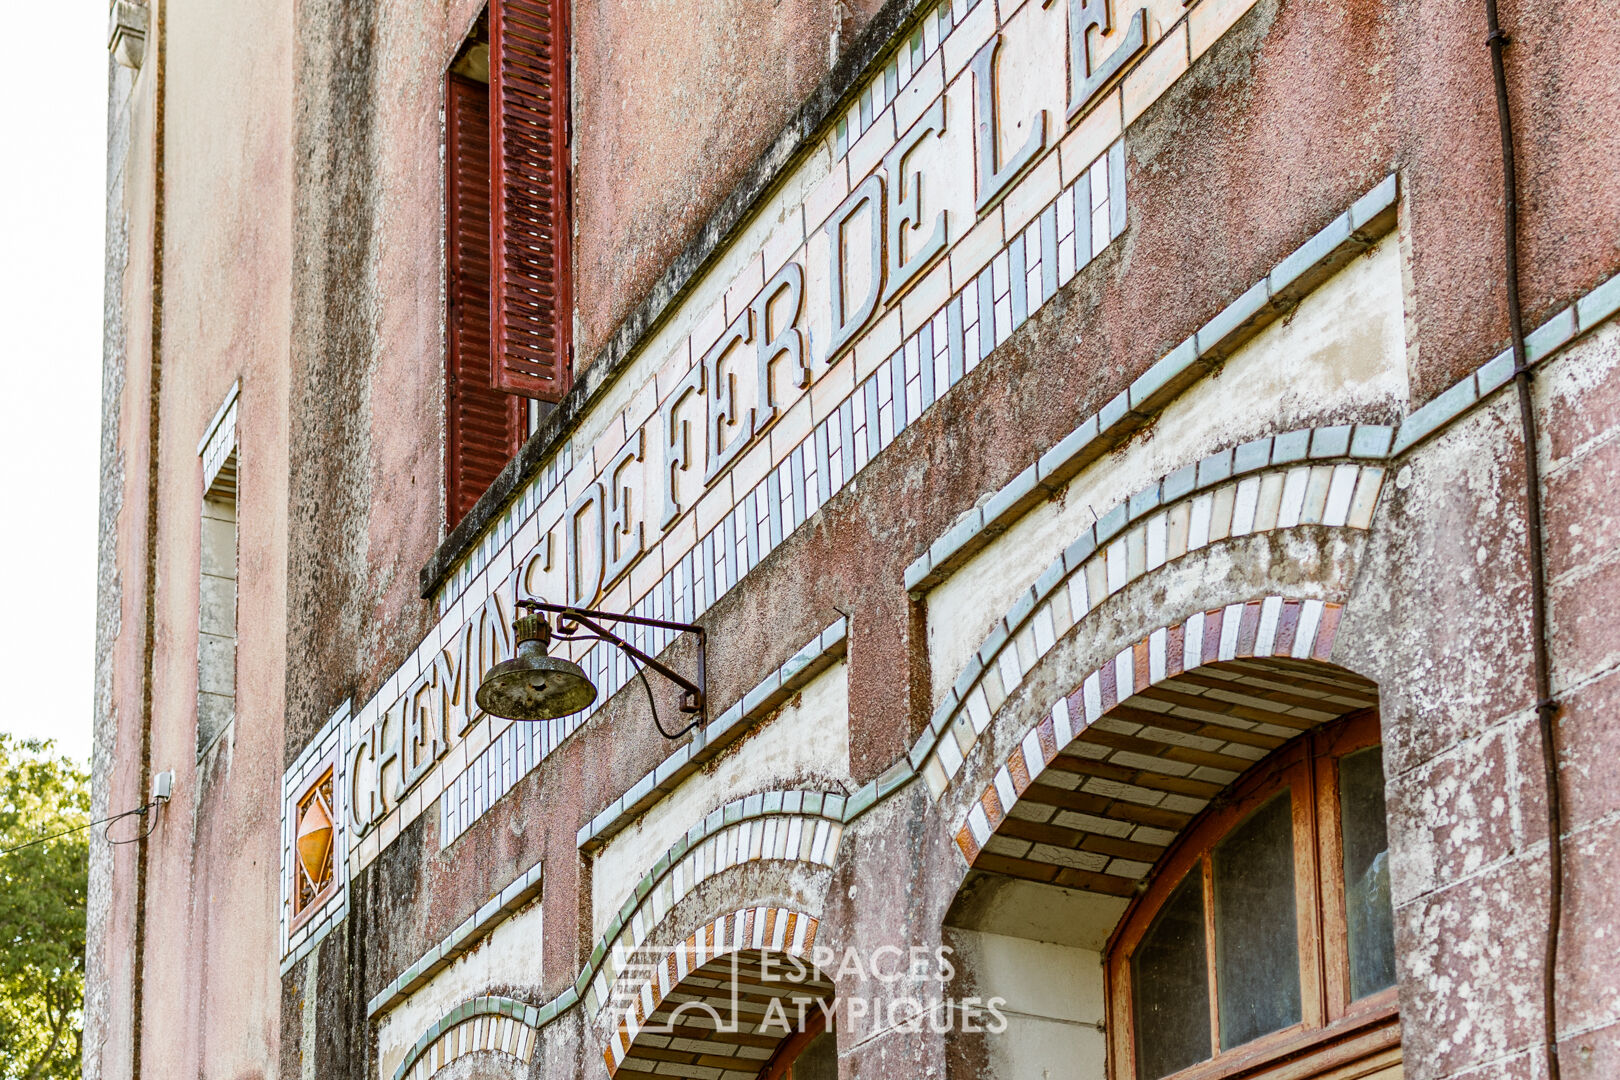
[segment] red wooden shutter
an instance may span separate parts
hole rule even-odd
[[[447,80],[447,194],[448,345],[446,362],[447,456],[446,504],[449,525],[453,527],[471,508],[521,446],[526,428],[523,399],[499,391],[491,384],[491,228],[490,113],[488,88],[482,83],[453,74]]]
[[[498,389],[554,402],[561,399],[571,384],[571,302],[567,122],[566,0],[491,0],[490,57],[495,230],[492,302],[495,333],[493,383]]]

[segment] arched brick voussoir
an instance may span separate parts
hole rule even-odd
[[[459,1058],[474,1053],[505,1055],[526,1065],[532,1061],[538,1038],[539,1018],[537,1009],[515,1000],[496,996],[482,996],[462,1003],[427,1029],[394,1073],[394,1080],[426,1080]]]
[[[1131,895],[1162,852],[1209,801],[1257,761],[1302,731],[1377,704],[1375,684],[1330,662],[1343,607],[1337,602],[1272,595],[1193,614],[1183,622],[1155,630],[1098,666],[1030,728],[957,824],[955,841],[970,868],[1117,896]]]
[[[776,906],[763,905],[742,908],[701,926],[673,947],[640,950],[646,953],[622,965],[605,1012],[612,1025],[603,1055],[609,1074],[614,1075],[648,1049],[661,1056],[673,1027],[704,1026],[700,1017],[720,1016],[723,1037],[715,1046],[729,1046],[743,1069],[751,1061],[754,1072],[764,1063],[753,1053],[778,1040],[778,1034],[760,1034],[753,1029],[747,1008],[737,1031],[723,1031],[725,1021],[733,1020],[734,974],[740,971],[745,982],[757,981],[760,955],[801,960],[808,977],[800,983],[784,972],[783,979],[813,999],[831,998],[832,984],[819,975],[811,961],[820,925],[820,918],[807,912]],[[710,1046],[710,1058],[723,1052]]]
[[[804,869],[829,869],[836,861],[844,826],[845,796],[811,791],[776,791],[751,795],[717,808],[681,836],[635,886],[617,915],[613,916],[575,987],[583,993],[588,1014],[594,1019],[607,1004],[625,958],[635,955],[642,947],[655,948],[650,941],[680,903],[707,881],[726,876],[739,867],[758,864],[795,864]]]
[[[1193,479],[1205,471],[1201,461],[1107,511],[1046,569],[995,624],[945,694],[908,757],[937,801],[957,779],[966,759],[997,717],[997,711],[1060,640],[1122,590],[1148,579],[1194,553],[1232,539],[1312,527],[1364,534],[1371,526],[1386,472],[1384,466],[1354,461],[1293,464],[1270,468],[1258,467],[1234,479],[1231,474],[1238,456],[1229,451],[1209,482]]]

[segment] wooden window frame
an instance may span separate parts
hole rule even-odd
[[[807,1018],[803,1028],[784,1039],[758,1075],[757,1080],[791,1080],[791,1070],[793,1065],[812,1041],[826,1030],[825,1008],[818,1008]]]
[[[531,436],[540,402],[559,403],[573,384],[573,345],[570,100],[568,71],[570,0],[490,0],[445,75],[445,208],[447,325],[445,376],[445,512],[447,527],[454,530]],[[477,44],[487,48],[487,70],[481,75],[458,67]],[[474,216],[489,218],[482,229]]]
[[[1197,818],[1156,867],[1145,889],[1128,907],[1106,948],[1105,991],[1109,1012],[1109,1074],[1112,1080],[1137,1080],[1135,1023],[1132,1014],[1131,959],[1159,911],[1190,872],[1203,875],[1206,955],[1211,1031],[1211,1057],[1172,1074],[1166,1080],[1230,1080],[1294,1074],[1307,1054],[1312,1068],[1332,1068],[1399,1046],[1400,1030],[1395,986],[1351,1002],[1337,762],[1350,753],[1382,744],[1377,711],[1367,709],[1292,740],[1236,781],[1228,793]],[[1211,854],[1222,839],[1265,802],[1286,788],[1291,794],[1302,1021],[1236,1047],[1221,1049]]]

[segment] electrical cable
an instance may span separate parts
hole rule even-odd
[[[659,718],[653,693],[650,687],[650,683],[646,676],[644,667],[637,662],[633,654],[623,649],[627,658],[635,669],[646,692],[655,726],[662,736],[672,741],[681,737],[693,730],[702,720],[702,713],[698,714],[691,723],[673,734],[664,728]]]
[[[149,836],[155,829],[157,822],[156,815],[152,815],[148,821],[145,829],[139,832],[135,836],[125,839],[115,839],[110,836],[112,824],[108,823],[103,832],[103,838],[111,845],[115,846],[139,842]],[[134,811],[127,812],[119,817],[138,814],[145,819],[149,811],[159,803],[153,802]]]
[[[150,834],[155,824],[155,819],[149,827],[137,837],[125,840],[114,840],[110,837],[110,824],[131,816],[144,816],[160,802],[154,801],[131,810],[93,821],[68,829],[39,837],[6,849],[0,849],[0,856],[8,855],[12,853],[86,830],[98,825],[105,825],[109,827],[104,833],[104,839],[113,844],[126,844]]]
[[[1534,407],[1522,316],[1519,281],[1516,173],[1512,124],[1503,52],[1510,39],[1501,29],[1496,0],[1485,0],[1501,147],[1503,175],[1504,275],[1518,400],[1525,450],[1532,648],[1537,716],[1542,748],[1549,850],[1549,895],[1548,928],[1543,962],[1544,1038],[1548,1080],[1560,1080],[1556,1002],[1556,974],[1563,899],[1562,819],[1554,720],[1559,707],[1552,693],[1547,628],[1546,572],[1542,530],[1541,484]]]

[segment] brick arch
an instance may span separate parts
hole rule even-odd
[[[1086,891],[1126,897],[1134,893],[1159,856],[1205,806],[1241,774],[1297,734],[1377,704],[1376,684],[1330,661],[1342,605],[1273,595],[1194,614],[1184,622],[1159,628],[1098,666],[1032,725],[957,823],[955,840],[969,868]]]
[[[611,1033],[603,1053],[610,1077],[621,1071],[668,1073],[671,1066],[724,1072],[732,1061],[737,1071],[758,1072],[789,1033],[777,1023],[780,1014],[796,1025],[800,1019],[796,1002],[804,1001],[806,1013],[833,998],[833,985],[811,962],[821,921],[809,913],[776,906],[754,906],[733,911],[697,929],[670,949],[648,949],[622,966],[606,1011],[611,1020]],[[765,992],[760,987],[782,981],[788,985],[783,1013],[771,1012],[770,1000],[783,998],[783,991]],[[803,979],[794,978],[793,961],[802,961]]]
[[[579,983],[589,1015],[595,1019],[611,998],[625,962],[637,954],[674,908],[704,883],[743,865],[769,861],[795,863],[812,868],[830,868],[836,861],[845,824],[846,796],[802,789],[759,793],[735,800],[713,810],[681,836],[632,888],[623,905],[607,926]]]
[[[538,1038],[538,1010],[513,999],[495,996],[482,996],[462,1003],[428,1028],[413,1047],[394,1074],[394,1080],[426,1080],[459,1059],[473,1053],[500,1055],[525,1065],[531,1063]]]
[[[1360,458],[1349,427],[1300,431],[1257,441],[1190,464],[1107,510],[1053,561],[996,622],[957,675],[909,756],[936,801],[947,791],[1008,697],[1067,633],[1119,591],[1208,546],[1233,538],[1309,527],[1355,534],[1369,530],[1382,491],[1386,468]]]

